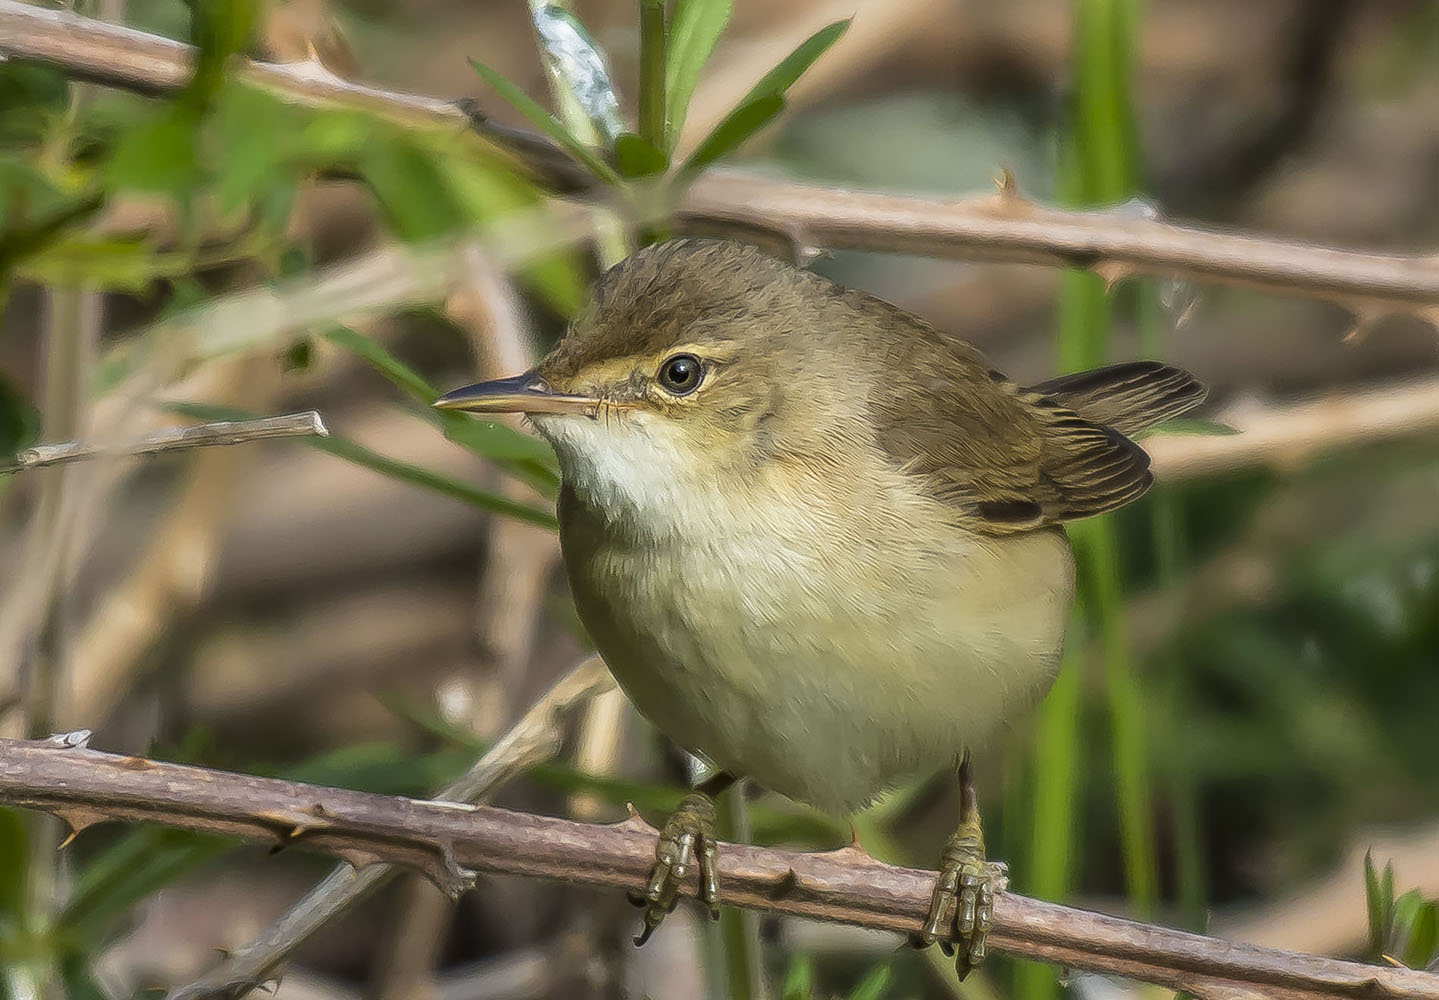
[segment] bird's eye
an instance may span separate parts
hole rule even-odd
[[[703,378],[703,367],[699,358],[689,354],[678,354],[661,363],[658,379],[665,389],[676,395],[686,395],[696,390]]]

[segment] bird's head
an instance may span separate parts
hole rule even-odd
[[[716,240],[676,240],[646,248],[607,272],[596,285],[591,304],[576,317],[563,341],[529,373],[459,388],[436,401],[439,407],[480,413],[523,412],[557,450],[567,482],[620,494],[606,498],[648,506],[675,501],[675,490],[747,473],[782,451],[805,450],[852,413],[857,359],[837,349],[836,335],[855,326],[834,312],[844,308],[839,287],[743,244]]]

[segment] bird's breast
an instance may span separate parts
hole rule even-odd
[[[1057,530],[998,542],[969,536],[922,506],[876,514],[821,489],[736,499],[719,490],[688,490],[653,520],[567,482],[559,505],[564,556],[579,613],[604,658],[639,710],[676,742],[773,790],[827,809],[859,807],[897,779],[923,766],[938,766],[1034,699],[1055,672],[1070,596],[1071,572],[1067,542]]]

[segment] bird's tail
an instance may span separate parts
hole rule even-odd
[[[1034,386],[1030,390],[1052,398],[1091,423],[1109,426],[1128,436],[1185,413],[1202,403],[1207,395],[1206,387],[1187,371],[1155,361],[1133,361],[1054,378]]]

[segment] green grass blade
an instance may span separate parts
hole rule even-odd
[[[545,442],[498,421],[477,419],[463,413],[433,410],[430,406],[440,394],[436,387],[395,356],[378,341],[345,327],[331,327],[324,334],[325,339],[358,357],[423,406],[421,415],[442,430],[446,437],[481,457],[504,464],[511,471],[546,492],[552,492],[559,482],[553,453]]]
[[[874,967],[865,976],[850,995],[850,1000],[880,1000],[889,986],[893,977],[892,969],[886,964]]]
[[[682,130],[688,108],[702,72],[732,15],[733,0],[678,0],[670,26],[666,67],[666,107],[667,129],[665,148],[672,152]]]
[[[403,363],[377,341],[346,327],[332,327],[323,333],[323,338],[363,360],[393,384],[426,406],[431,405],[440,394],[425,378]]]
[[[558,530],[554,514],[508,498],[499,493],[481,488],[422,467],[381,455],[353,441],[332,435],[325,438],[303,439],[312,446],[395,479],[409,483],[469,504],[480,509],[553,530]]]
[[[743,103],[728,115],[710,134],[682,165],[679,171],[680,178],[691,178],[712,163],[736,149],[780,114],[785,105],[784,99],[777,95],[769,95]]]
[[[818,59],[843,36],[850,24],[849,18],[832,23],[821,29],[807,39],[760,79],[740,101],[738,105],[743,105],[761,97],[771,95],[783,96]]]
[[[604,183],[617,186],[620,182],[618,174],[591,149],[575,137],[552,115],[531,98],[517,85],[493,69],[471,58],[470,64],[492,88],[524,115],[539,129],[563,148]]]
[[[1133,664],[1123,622],[1123,595],[1118,562],[1118,542],[1113,519],[1105,517],[1084,524],[1091,576],[1089,603],[1098,622],[1105,663],[1105,683],[1111,725],[1117,797],[1127,885],[1131,902],[1142,917],[1151,916],[1158,901],[1157,864],[1154,842],[1145,701]]]
[[[1077,656],[1067,655],[1056,682],[1040,708],[1034,768],[1034,803],[1030,821],[1033,837],[1023,890],[1046,900],[1064,900],[1073,889],[1073,857],[1081,842],[1076,811],[1082,762],[1078,759],[1080,710],[1082,701],[1082,669]],[[1026,962],[1017,964],[1015,996],[1031,1000],[1058,995],[1058,986],[1054,968],[1043,964]]]
[[[665,0],[640,0],[640,90],[638,102],[638,134],[658,150],[666,144],[666,47]]]
[[[1378,962],[1382,954],[1385,940],[1385,918],[1388,908],[1382,900],[1378,877],[1373,860],[1372,851],[1366,851],[1364,862],[1364,874],[1366,894],[1366,904],[1369,933],[1369,945],[1367,955],[1369,961]]]
[[[558,529],[554,514],[511,499],[493,491],[483,489],[426,468],[382,455],[354,441],[332,434],[327,437],[308,437],[299,440],[312,447],[396,479],[469,504],[482,510],[510,517],[553,530]],[[229,408],[200,404],[170,404],[170,409],[199,420],[243,420],[254,419],[253,415]]]

